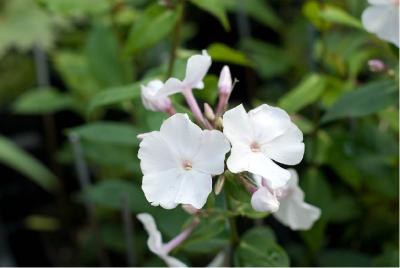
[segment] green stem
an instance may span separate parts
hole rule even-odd
[[[232,266],[233,260],[233,256],[234,250],[238,244],[240,240],[239,241],[239,236],[237,231],[237,227],[235,219],[233,216],[228,216],[228,221],[227,219],[228,226],[230,233],[230,243],[228,253],[226,259],[227,260],[225,265],[228,266]],[[229,211],[231,210],[231,206],[230,204],[225,190],[223,193],[225,202],[226,210]]]
[[[177,22],[175,26],[174,33],[173,41],[170,54],[170,58],[167,75],[167,78],[171,77],[173,72],[174,67],[176,58],[176,51],[179,45],[180,41],[181,29],[183,22],[184,18],[185,0],[180,0],[180,3],[181,13]]]

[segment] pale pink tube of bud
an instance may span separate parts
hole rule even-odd
[[[368,65],[371,72],[381,72],[385,70],[386,68],[385,64],[380,60],[378,59],[373,59],[368,61]]]
[[[191,225],[187,228],[184,230],[174,238],[164,245],[164,250],[167,254],[179,245],[185,240],[186,240],[193,230],[200,222],[197,218],[195,218]]]
[[[182,92],[183,96],[184,96],[189,107],[193,113],[193,115],[199,123],[200,123],[207,128],[212,129],[212,127],[209,122],[205,120],[197,102],[195,98],[191,89],[184,89]]]

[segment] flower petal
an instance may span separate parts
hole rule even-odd
[[[184,84],[179,79],[175,78],[169,78],[165,83],[163,87],[161,88],[157,94],[157,96],[168,96],[177,93],[182,92],[184,88]]]
[[[175,197],[180,190],[181,185],[182,181],[182,170],[177,168],[157,173],[152,173],[143,176],[142,183],[142,188],[144,192],[146,199],[154,206],[160,206],[166,209],[170,209],[174,208],[179,204],[175,201]]]
[[[163,171],[172,169],[180,167],[176,151],[170,146],[167,143],[162,137],[159,132],[154,131],[146,134],[140,143],[140,147],[138,153],[138,157],[141,161],[140,164],[143,174],[157,173]]]
[[[251,200],[251,204],[254,210],[262,212],[276,212],[279,208],[279,202],[276,197],[272,194],[270,190],[269,190],[265,187],[261,187],[252,195]]]
[[[176,258],[175,258],[167,255],[165,256],[160,256],[160,258],[162,258],[164,260],[168,267],[186,267],[188,266]]]
[[[269,180],[271,188],[276,189],[276,188],[284,186],[290,178],[290,174],[287,170],[282,168],[271,160],[265,156],[261,153],[255,153],[245,146],[233,146],[229,157],[227,163],[228,168],[231,172],[236,173],[247,171],[263,177]]]
[[[266,156],[280,163],[288,165],[295,165],[299,163],[302,159],[304,154],[304,150],[303,135],[299,128],[292,123],[285,133],[281,135],[267,143],[262,146],[262,150]]]
[[[208,196],[212,190],[212,180],[211,175],[205,174],[192,169],[192,170],[184,172],[182,174],[180,186],[178,193],[175,196],[175,203],[187,204],[191,205],[197,209],[201,209],[207,201]]]
[[[147,244],[149,248],[154,254],[159,255],[164,255],[163,248],[162,239],[161,234],[157,228],[156,224],[153,217],[149,214],[147,213],[141,213],[137,215],[137,219],[142,223],[145,229],[149,236],[147,242]]]
[[[160,131],[161,135],[165,140],[169,146],[173,147],[178,153],[181,161],[187,160],[191,160],[198,150],[202,139],[202,130],[197,125],[190,121],[189,117],[185,114],[175,114],[164,121],[161,127]]]
[[[199,86],[199,84],[203,79],[207,72],[211,64],[211,58],[207,53],[206,51],[203,51],[203,55],[196,55],[192,56],[188,59],[185,78],[183,82],[186,87],[193,88]]]
[[[289,116],[284,110],[277,107],[273,107],[266,104],[264,104],[254,109],[249,111],[249,117],[254,126],[255,135],[256,139],[259,143],[264,143],[268,142],[277,137],[283,134],[290,126],[292,124]]]
[[[319,218],[321,213],[319,208],[315,207],[301,200],[295,199],[289,197],[285,199],[281,200],[281,203],[278,211],[273,214],[277,219],[285,225],[290,227],[293,230],[307,230],[311,228],[315,221]]]
[[[193,160],[193,169],[208,174],[216,175],[220,174],[224,172],[224,163],[225,155],[230,149],[230,145],[228,141],[225,137],[220,131],[214,130],[205,130],[202,134],[202,138],[200,147]]]
[[[223,116],[223,131],[226,136],[232,144],[241,144],[241,143],[249,145],[253,140],[253,129],[249,117],[244,108],[242,103],[234,108],[227,111]]]
[[[380,38],[384,40],[388,41],[394,44],[399,48],[399,7],[395,5],[377,5],[368,7],[362,14],[362,19],[363,25],[367,31],[374,33]]]

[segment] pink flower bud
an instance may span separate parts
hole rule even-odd
[[[385,70],[386,68],[385,64],[380,60],[378,59],[373,59],[368,61],[368,65],[371,72],[381,72]]]
[[[218,86],[220,95],[230,95],[230,94],[232,90],[232,80],[230,71],[228,66],[225,65],[221,71],[218,83]]]

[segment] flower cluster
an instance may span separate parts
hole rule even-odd
[[[277,164],[296,165],[302,160],[304,153],[303,133],[291,120],[288,114],[282,109],[264,104],[247,112],[242,104],[227,111],[229,99],[233,88],[231,74],[228,66],[223,66],[218,84],[219,100],[215,111],[206,102],[202,113],[192,90],[204,88],[203,79],[211,64],[211,58],[205,50],[201,55],[193,55],[187,61],[185,79],[170,78],[164,83],[159,80],[152,81],[146,86],[142,86],[142,99],[144,105],[148,110],[166,112],[171,116],[162,123],[160,130],[139,135],[141,140],[138,155],[143,176],[142,187],[146,198],[152,205],[170,209],[174,208],[180,204],[191,213],[197,213],[205,204],[213,186],[212,177],[227,172],[237,174],[238,179],[252,195],[251,204],[254,210],[271,213],[284,224],[295,230],[308,230],[320,215],[320,210],[304,202],[304,195],[298,185],[298,178],[294,170],[288,170]],[[197,123],[193,123],[187,114],[176,113],[169,96],[181,92],[189,106]],[[157,233],[155,243],[149,244],[151,250],[163,258],[168,264],[172,259],[166,255],[170,249],[166,250]],[[139,217],[150,233],[155,233],[154,221],[143,215]]]

